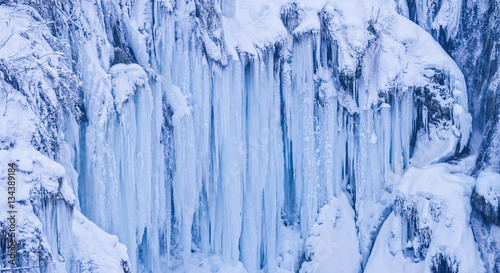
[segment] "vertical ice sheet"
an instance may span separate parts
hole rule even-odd
[[[288,211],[296,211],[299,218],[303,236],[307,236],[311,227],[315,223],[319,209],[333,197],[347,191],[351,193],[356,210],[362,252],[366,261],[370,250],[372,238],[384,216],[384,211],[390,204],[390,192],[386,189],[391,186],[393,174],[401,174],[409,162],[413,114],[412,95],[407,92],[392,98],[389,104],[383,104],[380,108],[370,107],[366,109],[357,107],[357,102],[364,99],[355,96],[362,96],[367,93],[363,88],[363,81],[373,81],[367,75],[358,80],[353,79],[347,89],[339,83],[339,72],[334,60],[334,44],[328,46],[329,40],[320,40],[317,35],[304,35],[301,40],[296,41],[289,47],[291,64],[285,63],[282,86],[285,121],[285,153],[287,172],[292,174],[295,196],[287,198],[286,206],[295,206]]]
[[[96,95],[88,97],[89,105],[87,106],[89,121],[85,137],[86,144],[85,151],[86,167],[85,176],[88,180],[80,185],[81,204],[82,210],[87,216],[107,231],[118,235],[128,247],[133,266],[137,265],[136,254],[140,247],[154,257],[159,257],[157,218],[152,217],[162,205],[153,196],[156,189],[160,188],[159,182],[162,181],[162,162],[157,162],[164,156],[158,153],[160,147],[158,130],[160,126],[157,112],[153,108],[153,94],[149,84],[149,77],[140,66],[119,64],[111,68],[109,80],[96,83]],[[158,258],[142,261],[147,267],[158,268]]]
[[[257,59],[251,59],[241,56],[243,66],[245,70],[244,75],[245,89],[247,93],[247,108],[246,135],[247,179],[245,185],[243,197],[243,230],[241,238],[242,261],[250,272],[256,271],[262,266],[266,266],[268,271],[273,272],[276,267],[275,260],[276,256],[277,232],[280,222],[280,213],[283,203],[283,164],[282,141],[280,122],[280,94],[279,85],[275,77],[274,61],[274,50],[271,48],[262,53],[262,57]],[[262,226],[262,229],[256,229],[255,226]]]

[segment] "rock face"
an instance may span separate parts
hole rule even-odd
[[[319,1],[143,0],[42,1],[0,1],[0,79],[2,99],[0,103],[0,164],[18,163],[20,221],[18,227],[19,266],[34,272],[318,272],[333,270],[345,272],[374,272],[380,266],[394,265],[385,271],[407,268],[420,272],[496,272],[498,205],[496,140],[498,107],[492,99],[496,93],[496,39],[473,29],[496,35],[496,3],[445,1]],[[8,210],[1,209],[0,249],[6,250]],[[469,222],[471,201],[475,209],[472,219],[473,237]],[[5,182],[0,188],[0,197],[9,194]],[[480,260],[475,239],[478,243],[484,263]],[[477,55],[484,65],[479,67],[475,62]],[[2,269],[10,266],[1,257]],[[481,97],[480,104],[469,98]],[[458,59],[458,66],[448,54]],[[445,160],[456,165],[442,165]]]

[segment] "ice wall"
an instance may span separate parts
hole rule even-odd
[[[416,142],[433,143],[442,137],[452,144],[431,154],[423,154],[418,164],[427,164],[452,156],[458,143],[460,151],[468,140],[470,119],[468,115],[463,77],[457,67],[428,35],[394,12],[379,20],[397,20],[399,28],[361,20],[354,22],[333,20],[332,11],[347,14],[359,6],[326,6],[313,21],[306,21],[313,7],[301,3],[279,8],[271,6],[263,13],[277,14],[284,24],[262,34],[263,38],[255,33],[260,30],[257,22],[245,21],[223,16],[227,46],[221,48],[215,43],[199,45],[196,40],[193,23],[187,14],[199,8],[187,5],[175,10],[176,18],[167,17],[159,22],[176,21],[180,29],[175,32],[175,45],[165,43],[155,52],[163,58],[161,72],[166,82],[167,96],[172,122],[166,126],[174,142],[169,149],[183,153],[175,156],[172,185],[174,208],[173,221],[179,221],[179,234],[173,234],[173,247],[184,253],[182,262],[186,266],[187,251],[221,255],[226,262],[241,261],[249,272],[264,270],[271,272],[276,269],[277,233],[284,221],[289,225],[299,224],[303,240],[307,237],[321,207],[343,192],[348,192],[356,209],[361,248],[365,261],[368,256],[373,238],[391,203],[392,178],[402,174],[408,165]],[[185,216],[193,213],[191,206],[195,206],[192,233],[187,236]],[[245,17],[251,8],[242,3],[241,11],[236,4],[236,14]],[[192,155],[193,148],[199,156],[187,166],[179,164]],[[196,169],[197,180],[183,180],[185,170],[193,173]],[[215,23],[215,29],[200,29],[203,40],[218,40],[203,36],[220,27]],[[395,57],[384,52],[387,46],[401,53]],[[235,32],[239,27],[248,28],[238,40]],[[265,41],[269,37],[283,41],[274,45]],[[184,192],[180,180],[190,185],[188,193]],[[194,138],[186,122],[195,124]],[[186,132],[180,141],[176,135],[175,130]],[[415,36],[404,33],[408,28],[415,29]],[[173,36],[174,29],[163,27],[169,35]],[[220,62],[227,53],[232,61]],[[199,199],[193,202],[191,194],[199,194]],[[221,15],[211,14],[216,23]],[[273,21],[272,16],[258,19]],[[368,46],[381,42],[383,47]],[[432,56],[425,56],[430,51],[437,52]],[[210,54],[216,50],[220,51],[214,56]],[[246,50],[233,50],[232,46]],[[370,27],[372,32],[362,30]]]
[[[464,148],[469,139],[470,123],[464,78],[459,69],[430,35],[398,13],[403,8],[390,1],[316,1],[276,1],[206,1],[77,1],[58,4],[56,20],[62,29],[54,34],[70,41],[74,72],[82,81],[79,124],[74,117],[67,124],[59,142],[66,154],[59,159],[65,167],[70,187],[76,193],[75,208],[107,232],[114,234],[126,245],[132,272],[193,272],[223,268],[237,272],[314,272],[324,267],[325,255],[336,255],[338,247],[322,251],[318,241],[325,237],[333,243],[342,235],[350,240],[341,241],[357,259],[335,259],[331,265],[355,272],[366,265],[376,234],[390,212],[395,184],[410,164],[421,166],[445,160]],[[322,230],[320,222],[338,224],[338,228]],[[39,13],[49,12],[43,3],[38,3]]]

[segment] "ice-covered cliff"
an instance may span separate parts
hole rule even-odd
[[[79,209],[78,199],[74,194],[78,176],[73,167],[77,153],[71,140],[78,139],[78,125],[75,119],[80,116],[78,93],[81,89],[79,74],[73,69],[71,59],[66,55],[71,49],[65,40],[55,36],[47,24],[49,20],[41,16],[34,8],[23,5],[4,5],[0,5],[0,19],[2,27],[0,34],[0,75],[2,87],[0,126],[1,130],[0,137],[0,175],[2,183],[0,194],[1,243],[2,255],[0,266],[2,272],[130,272],[131,268],[126,247],[118,242],[118,237],[107,233],[86,218]],[[10,250],[11,240],[14,240],[15,249]],[[7,202],[15,199],[15,203]]]
[[[17,162],[19,213],[26,222],[18,222],[18,266],[37,272],[392,272],[413,268],[419,272],[495,272],[489,261],[499,252],[489,252],[479,238],[495,236],[498,223],[489,223],[471,213],[470,198],[482,206],[495,198],[495,174],[479,176],[476,191],[472,170],[482,171],[485,155],[493,154],[486,145],[472,145],[481,140],[480,129],[488,127],[494,133],[496,123],[470,99],[476,92],[452,58],[455,52],[477,54],[466,49],[451,49],[448,42],[461,33],[462,3],[440,1],[444,15],[428,15],[433,4],[398,1],[280,0],[270,1],[216,0],[160,1],[137,0],[45,1],[0,1],[0,79],[2,83],[0,153],[1,165]],[[0,249],[6,251],[7,208],[0,215],[2,225]],[[7,183],[1,184],[0,195],[7,196]],[[446,27],[445,34],[437,34],[438,27]],[[2,269],[11,266],[2,257]],[[489,141],[496,143],[492,133],[487,133]]]
[[[498,231],[498,206],[496,202],[500,196],[498,174],[500,165],[500,152],[498,143],[499,121],[499,105],[497,97],[499,92],[500,74],[498,65],[499,55],[499,30],[500,6],[498,1],[467,1],[408,1],[409,18],[417,23],[432,34],[434,38],[440,42],[444,48],[456,61],[465,76],[469,99],[469,108],[473,118],[473,129],[472,140],[465,155],[470,155],[468,160],[473,164],[467,164],[465,173],[471,174],[477,178],[477,186],[471,197],[471,202],[473,209],[471,223],[488,271],[493,272],[500,272],[500,239]]]

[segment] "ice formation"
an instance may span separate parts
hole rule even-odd
[[[1,267],[3,271],[30,272],[130,272],[131,268],[126,247],[118,241],[118,237],[107,233],[86,218],[78,209],[78,200],[72,189],[76,184],[77,175],[72,167],[75,154],[66,142],[62,142],[59,138],[71,139],[72,135],[64,135],[63,130],[65,126],[78,128],[74,118],[78,113],[78,109],[73,107],[77,98],[71,89],[79,87],[79,81],[71,71],[70,63],[59,50],[64,49],[64,42],[53,37],[46,25],[40,22],[41,18],[34,9],[24,6],[12,7],[0,6],[0,17],[4,28],[0,35],[2,42],[0,71],[3,98],[0,102],[2,112],[0,118],[0,141],[1,145],[0,156],[2,187],[0,193],[0,212],[2,239],[6,238],[8,223],[7,218],[11,216],[7,201],[11,195],[7,190],[7,167],[9,163],[15,163],[16,190],[14,195],[16,199],[16,225],[17,255],[15,259],[16,266],[7,263],[5,239],[1,242],[2,254]]]
[[[18,188],[27,220],[20,230],[31,248],[18,262],[36,272],[333,272],[374,272],[392,264],[397,272],[483,272],[494,267],[496,262],[480,243],[482,262],[474,239],[489,238],[494,249],[498,226],[480,220],[484,213],[471,214],[470,198],[499,209],[495,174],[480,174],[477,188],[473,190],[475,180],[440,162],[462,159],[457,155],[489,150],[468,145],[473,126],[464,75],[445,50],[450,50],[445,43],[460,35],[461,1],[444,1],[434,10],[435,1],[400,1],[281,0],[271,1],[216,0],[177,1],[75,0],[71,1],[22,1],[0,4],[0,79],[3,97],[0,101],[0,164],[17,160],[23,185]],[[480,164],[496,162],[486,151]],[[493,125],[489,138],[494,139],[496,129]],[[482,116],[473,107],[472,116]],[[0,214],[2,224],[8,216]],[[2,185],[0,195],[6,195]]]

